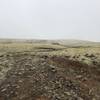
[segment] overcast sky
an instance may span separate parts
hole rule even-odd
[[[80,39],[85,40],[100,41],[100,0],[0,0],[0,38],[30,38],[49,39]]]

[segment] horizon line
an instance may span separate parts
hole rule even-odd
[[[53,40],[51,41],[56,40],[71,40],[82,41],[95,42],[100,42],[100,41],[89,40],[85,39],[81,39],[69,38],[65,38],[67,39],[63,38],[50,39],[52,38],[49,39],[45,38],[16,38],[10,37],[12,38],[8,37],[4,38],[6,37],[0,37],[0,40],[7,40],[5,39],[14,40]]]

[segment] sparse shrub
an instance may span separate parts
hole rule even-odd
[[[0,72],[2,70],[1,66],[0,68]]]
[[[90,58],[96,57],[95,56],[94,54],[89,54],[91,55],[88,54],[83,55]]]
[[[97,65],[97,62],[96,61],[92,61],[93,64],[96,65]]]
[[[70,56],[65,56],[66,58],[70,58]]]
[[[74,60],[76,57],[77,56],[73,56]]]
[[[86,60],[84,59],[86,58],[82,58],[82,61]]]
[[[51,43],[54,45],[59,45],[61,44],[54,42],[56,43]]]

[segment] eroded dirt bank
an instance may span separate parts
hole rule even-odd
[[[91,66],[84,64],[81,63],[77,61],[74,61],[70,60],[66,57],[55,56],[49,57],[46,55],[38,56],[40,55],[21,54],[19,55],[17,55],[13,56],[13,64],[10,70],[7,71],[4,80],[1,80],[0,85],[0,100],[100,100],[100,70],[99,66]],[[7,56],[10,57],[10,55]]]

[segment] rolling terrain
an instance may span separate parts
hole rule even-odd
[[[85,41],[79,40],[17,40],[5,39],[1,39],[0,42],[0,100],[100,100],[100,43],[96,42]]]

